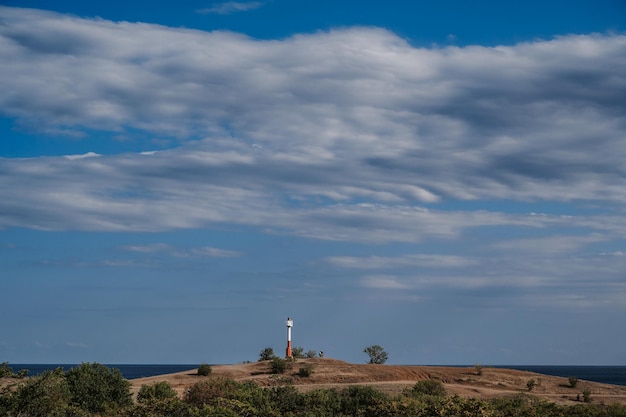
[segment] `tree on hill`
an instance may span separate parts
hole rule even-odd
[[[369,364],[383,364],[388,360],[388,355],[382,347],[378,345],[372,345],[364,349],[364,353],[366,353],[369,357]]]
[[[130,390],[130,383],[122,375],[118,369],[111,369],[102,364],[94,363],[84,363],[67,371],[65,375],[71,395],[72,402],[81,408],[89,411],[93,413],[99,413],[108,408],[124,407],[132,404],[132,396]]]
[[[274,359],[276,356],[273,350],[273,348],[269,347],[265,347],[259,354],[259,361],[266,361]]]

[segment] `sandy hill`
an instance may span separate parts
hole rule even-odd
[[[558,377],[517,370],[485,367],[480,374],[472,367],[411,366],[354,364],[328,358],[315,358],[311,359],[298,359],[291,369],[281,376],[271,375],[269,362],[259,362],[229,365],[216,365],[212,367],[213,373],[207,378],[226,377],[241,381],[253,381],[262,386],[270,386],[282,383],[280,378],[289,377],[297,389],[304,391],[320,388],[341,388],[351,384],[372,386],[381,391],[393,394],[401,393],[403,389],[413,386],[419,380],[431,379],[441,381],[449,395],[457,395],[465,397],[486,398],[509,396],[525,393],[563,404],[574,404],[578,395],[582,398],[583,390],[589,389],[593,402],[616,403],[626,404],[626,387],[580,380],[576,388],[570,388],[567,378]],[[142,385],[166,380],[181,396],[188,387],[206,378],[197,375],[197,370],[193,369],[189,371],[130,380],[135,393]],[[313,367],[313,374],[309,377],[301,377],[297,375],[299,368],[308,364]],[[533,378],[537,383],[532,391],[528,391],[527,382]]]

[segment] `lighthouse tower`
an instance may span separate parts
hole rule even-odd
[[[287,346],[286,351],[286,355],[287,359],[292,357],[291,338],[291,329],[293,326],[293,322],[289,316],[286,322],[286,323],[286,324],[288,331]]]

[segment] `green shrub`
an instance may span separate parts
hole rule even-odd
[[[480,376],[482,375],[483,367],[481,364],[476,364],[475,363],[474,368],[476,372],[476,375]]]
[[[209,376],[212,372],[212,367],[209,365],[204,363],[200,365],[197,371],[197,374],[201,376]]]
[[[209,404],[212,399],[223,398],[235,398],[237,392],[242,385],[233,379],[218,377],[220,378],[213,378],[196,383],[189,388],[185,394],[184,401],[199,407],[205,404]]]
[[[293,347],[292,350],[292,357],[295,358],[303,358],[304,356],[304,348],[300,347]]]
[[[313,367],[311,364],[307,364],[302,367],[299,368],[298,372],[298,376],[303,377],[309,377],[312,375],[313,371]]]
[[[266,361],[271,360],[277,356],[275,354],[272,347],[265,347],[259,354],[259,361]]]
[[[292,364],[286,360],[276,357],[274,357],[271,361],[270,367],[273,374],[283,374],[286,370],[291,368]]]
[[[369,357],[369,362],[367,363],[374,364],[383,364],[388,360],[388,355],[381,346],[377,345],[372,345],[364,349],[364,353],[366,353]]]
[[[309,392],[302,394],[300,402],[302,410],[306,415],[317,416],[336,416],[341,414],[342,400],[342,395],[335,389],[316,389]]]
[[[535,379],[529,379],[526,384],[528,391],[532,391],[535,386],[536,386],[536,383]]]
[[[169,383],[165,381],[161,381],[154,384],[146,385],[142,385],[138,393],[137,397],[138,403],[151,403],[171,399],[177,397],[176,391],[171,387]]]
[[[568,378],[568,382],[569,382],[571,388],[575,388],[577,386],[578,382],[578,378],[573,376],[572,376]]]
[[[65,415],[65,410],[70,403],[71,395],[68,384],[64,376],[62,368],[59,368],[54,371],[46,371],[42,375],[31,378],[24,384],[19,387],[16,393],[17,401],[18,415],[25,415],[33,417],[42,416],[58,416]]]
[[[591,402],[591,391],[588,389],[584,389],[583,392],[583,402],[587,403]]]
[[[440,381],[430,380],[422,380],[415,383],[411,389],[407,391],[405,391],[405,395],[412,397],[418,397],[426,395],[433,396],[445,396],[446,392],[443,385]]]
[[[132,397],[130,391],[130,384],[122,375],[118,369],[110,369],[103,365],[96,363],[84,363],[67,371],[65,374],[71,395],[73,403],[83,409],[93,413],[99,413],[109,409],[121,408],[132,404]]]
[[[12,368],[9,366],[8,362],[2,362],[0,365],[0,378],[5,377],[12,377],[15,375]]]
[[[346,415],[354,416],[363,414],[363,411],[359,412],[382,402],[390,401],[389,397],[385,394],[377,390],[370,386],[351,386],[341,391],[341,412]],[[364,414],[368,415],[366,411]]]
[[[305,354],[305,358],[315,358],[317,355],[316,351],[314,350],[308,350]]]

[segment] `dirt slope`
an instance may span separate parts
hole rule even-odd
[[[212,377],[226,377],[241,381],[253,381],[262,386],[271,386],[281,383],[281,378],[289,377],[300,391],[306,391],[318,388],[342,388],[349,384],[370,385],[382,391],[392,394],[400,394],[403,389],[413,386],[416,381],[427,379],[439,380],[443,383],[449,395],[458,395],[463,397],[488,398],[507,396],[525,393],[563,404],[575,404],[577,394],[581,397],[583,390],[590,389],[592,402],[617,403],[626,404],[626,387],[603,384],[580,380],[576,388],[570,388],[567,378],[557,377],[516,370],[484,367],[480,375],[475,368],[423,366],[409,366],[354,364],[328,358],[298,359],[292,369],[279,377],[270,373],[269,362],[259,362],[243,364],[213,366]],[[166,380],[181,396],[188,387],[206,378],[196,375],[197,370],[193,369],[188,371],[131,380],[133,391],[137,392],[142,385]],[[297,377],[298,369],[306,364],[313,365],[313,374],[309,377]],[[527,382],[533,378],[538,383],[530,393],[527,388]]]

